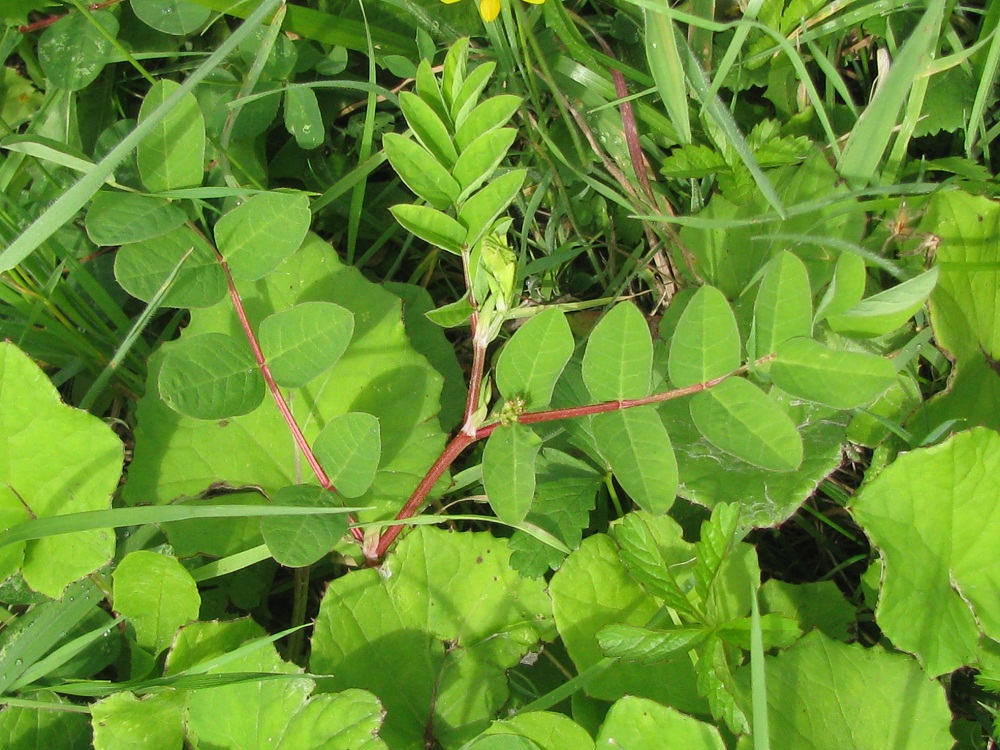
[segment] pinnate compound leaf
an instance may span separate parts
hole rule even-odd
[[[383,147],[393,168],[403,181],[416,195],[425,200],[436,209],[446,210],[454,204],[460,193],[460,185],[448,170],[443,166],[422,146],[403,136],[393,133],[388,133],[383,136]]]
[[[725,746],[716,728],[668,706],[644,698],[626,696],[615,703],[608,712],[597,736],[596,746],[622,748],[650,748],[663,747],[664,739],[670,737],[671,746],[688,750],[724,750]]]
[[[995,500],[1000,494],[1000,435],[992,430],[978,428],[958,434],[939,445],[904,453],[855,496],[849,508],[879,551],[883,561],[883,584],[876,611],[876,622],[897,647],[916,654],[932,677],[976,662],[982,635],[1000,641],[1000,603],[995,594],[1000,582],[1000,507]]]
[[[475,140],[463,151],[454,168],[453,173],[464,197],[479,188],[494,172],[515,140],[518,131],[512,128],[505,128],[485,133]]]
[[[592,419],[592,431],[598,448],[622,486],[639,506],[653,513],[666,513],[673,504],[677,492],[678,474],[676,461],[668,433],[654,407],[648,406],[597,414]]]
[[[445,124],[432,107],[417,95],[410,92],[403,92],[399,97],[401,109],[408,124],[421,144],[443,168],[449,169],[453,167],[458,156],[452,137]]]
[[[521,98],[515,95],[506,94],[487,99],[471,109],[464,118],[460,114],[456,121],[455,143],[463,152],[471,143],[484,134],[491,132],[504,126],[517,110],[521,103]]]
[[[940,270],[937,266],[903,283],[863,300],[845,311],[827,318],[828,325],[836,332],[859,337],[870,337],[883,335],[892,332],[901,326],[920,309],[930,296],[936,285]]]
[[[150,27],[167,34],[182,36],[195,32],[206,22],[212,13],[212,9],[187,0],[131,0],[130,7],[139,19]]]
[[[817,308],[814,322],[818,322],[831,315],[838,315],[853,307],[862,300],[865,289],[867,276],[865,262],[860,256],[849,252],[844,252],[839,257],[836,264],[833,278]]]
[[[461,255],[468,231],[455,219],[440,211],[431,207],[408,204],[400,204],[391,207],[390,211],[404,229],[432,245],[455,255]]]
[[[214,232],[216,243],[236,279],[255,281],[271,272],[300,246],[308,231],[311,220],[308,197],[302,193],[268,192],[252,196],[244,203],[223,215],[215,225]]]
[[[294,137],[298,146],[305,150],[311,150],[317,148],[325,142],[325,129],[322,115],[315,92],[312,88],[304,86],[292,86],[285,89],[284,100],[284,122],[286,130]]]
[[[361,497],[371,486],[379,465],[382,449],[379,419],[371,414],[360,412],[350,412],[332,418],[321,431],[313,443],[313,448],[317,458],[327,472],[329,478],[339,494],[349,498]]]
[[[184,694],[175,690],[167,690],[139,698],[131,692],[124,691],[116,693],[90,707],[94,732],[93,743],[94,750],[146,750],[150,748],[179,748],[184,746]]]
[[[650,394],[653,351],[652,341],[647,322],[641,312],[632,304],[627,302],[618,304],[597,323],[589,337],[583,360],[583,378],[590,395],[598,401],[642,398]]]
[[[786,341],[778,347],[776,357],[771,363],[770,375],[774,383],[789,394],[838,409],[848,409],[868,404],[896,381],[896,368],[888,359],[872,354],[834,349],[808,338],[797,338]]]
[[[158,192],[201,185],[204,175],[204,167],[206,136],[204,118],[194,95],[189,92],[155,127],[151,133],[139,143],[136,153],[138,167],[144,186],[152,192]],[[140,123],[180,88],[180,84],[168,79],[160,79],[149,90],[140,109],[139,118]]]
[[[720,291],[710,286],[703,286],[691,298],[679,319],[670,342],[668,371],[671,383],[679,388],[710,380],[727,374],[740,367],[740,338],[736,320],[728,301]]]
[[[468,234],[466,241],[470,247],[485,236],[491,229],[494,221],[508,208],[522,188],[528,171],[518,168],[497,177],[467,200],[459,211],[458,220],[467,230]]]
[[[802,440],[795,425],[781,407],[758,387],[743,378],[729,378],[710,389],[696,394],[690,404],[691,416],[699,431],[716,447],[755,466],[774,471],[793,471],[801,465],[803,457]]]
[[[461,122],[476,105],[480,96],[488,83],[496,68],[496,63],[491,61],[482,63],[472,70],[462,83],[457,93],[451,101],[450,110],[453,122]]]
[[[155,655],[169,646],[177,630],[182,626],[198,618],[201,599],[195,582],[191,575],[175,558],[149,551],[136,551],[125,556],[113,572],[114,609],[120,614],[126,617],[136,631],[136,644]]]
[[[501,352],[496,369],[496,384],[503,398],[510,399],[517,397],[525,398],[527,409],[537,410],[550,404],[555,384],[573,353],[574,341],[565,314],[556,309],[547,309],[528,319],[517,331]]]
[[[696,648],[709,637],[709,631],[700,627],[682,627],[652,630],[648,628],[625,625],[611,625],[598,632],[598,640],[606,656],[620,658],[626,661],[648,664],[654,663],[672,658]]]
[[[135,193],[102,190],[95,196],[88,209],[85,222],[87,234],[96,245],[111,246],[151,239],[180,227],[186,220],[186,214],[180,206],[163,198]]]
[[[205,420],[223,419],[248,413],[260,406],[265,394],[265,383],[247,343],[235,336],[218,333],[209,333],[182,339],[166,353],[158,383],[160,396],[167,405],[182,415]]]
[[[951,715],[942,686],[928,677],[914,660],[903,654],[887,653],[878,646],[871,648],[835,642],[814,631],[777,656],[766,656],[767,698],[771,746],[775,748],[809,747],[818,750],[841,750],[845,748],[893,748],[899,750],[918,750],[953,747],[954,741],[949,730]],[[748,703],[750,692],[750,669],[744,666],[737,674],[737,682]]]
[[[88,413],[63,405],[54,386],[36,364],[10,342],[0,343],[0,482],[0,531],[30,519],[108,508],[121,475],[123,454],[120,440],[104,422]],[[109,528],[57,536],[0,547],[0,580],[5,580],[19,569],[30,588],[57,599],[68,585],[106,564],[114,552],[114,534]]]
[[[501,520],[512,525],[523,521],[531,506],[535,489],[535,463],[542,442],[531,428],[517,423],[498,426],[488,438],[483,453],[483,483],[492,508]]]
[[[756,359],[772,352],[783,342],[796,337],[812,335],[812,295],[808,272],[804,264],[798,257],[787,251],[782,251],[768,263],[754,305],[754,318],[748,345],[751,359]]]
[[[87,13],[69,13],[45,30],[38,42],[38,62],[52,86],[69,91],[77,91],[85,88],[95,80],[111,57],[113,45],[97,27],[98,23],[112,37],[117,37],[120,23],[112,13],[101,9]]]
[[[179,263],[184,262],[161,305],[168,307],[199,308],[209,307],[219,302],[226,294],[227,287],[224,273],[219,265],[213,248],[197,233],[189,227],[181,226],[165,234],[148,239],[123,245],[116,255],[114,268],[116,280],[130,295],[147,302],[151,301]]]
[[[303,516],[275,516],[261,518],[261,533],[271,555],[279,564],[290,567],[301,567],[311,565],[330,552],[347,530],[349,517],[345,514],[331,515]],[[317,485],[290,485],[277,491],[271,498],[273,504],[312,507],[328,507],[339,504],[334,494]]]
[[[335,365],[349,345],[354,329],[353,315],[343,307],[332,303],[316,301],[299,304],[268,316],[261,322],[259,333],[260,346],[277,385],[294,388],[303,387],[322,373]]]

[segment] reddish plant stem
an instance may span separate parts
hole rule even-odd
[[[66,16],[68,14],[61,14],[52,16],[18,27],[18,31],[23,34],[31,33],[38,30],[52,25]],[[107,0],[103,2],[90,4],[87,8],[91,11],[96,11],[122,2],[122,0]]]
[[[475,416],[478,409],[484,368],[485,364],[486,346],[479,342],[473,330],[473,360],[471,368],[469,387],[463,425],[461,429],[462,433],[471,437],[475,435],[478,427],[475,422]]]
[[[227,262],[217,250],[216,257],[225,274],[232,303],[256,361],[273,399],[299,448],[320,484],[326,490],[336,493],[336,489],[314,454],[278,385],[275,381],[263,353],[258,340],[248,318],[240,295]],[[358,542],[363,542],[363,531],[352,526],[351,533]]]

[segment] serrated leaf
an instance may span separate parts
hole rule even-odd
[[[752,618],[748,617],[734,619],[717,626],[714,631],[724,642],[746,651],[752,651],[753,630],[759,628],[764,650],[789,648],[803,633],[795,621],[780,614],[773,613],[760,616],[758,626],[754,625]]]
[[[730,168],[721,154],[713,148],[704,145],[694,144],[676,146],[662,163],[660,171],[666,178],[681,179],[698,179],[726,170]]]
[[[157,654],[169,646],[177,630],[182,626],[198,618],[201,600],[196,584],[190,573],[175,558],[149,551],[141,550],[127,554],[117,566],[113,574],[114,609],[126,618],[135,629],[137,645],[153,654]]]
[[[807,268],[798,257],[784,250],[768,263],[755,300],[753,324],[748,345],[750,359],[757,359],[774,351],[780,344],[792,338],[812,335],[812,295]]]
[[[331,419],[318,435],[313,444],[315,454],[339,494],[348,498],[361,497],[371,486],[380,462],[382,447],[380,425],[378,418],[371,414],[360,412],[350,412]]]
[[[418,196],[424,199],[435,208],[443,211],[453,206],[457,199],[461,190],[460,185],[448,170],[443,166],[422,146],[409,139],[395,133],[388,133],[383,136],[383,147],[393,168],[408,187]]]
[[[675,573],[686,569],[679,566],[677,560],[668,560],[665,556],[653,527],[654,520],[642,512],[633,512],[626,515],[613,527],[612,532],[620,547],[619,555],[631,575],[651,593],[661,598],[667,606],[692,619],[697,617],[696,609],[676,578]],[[655,519],[656,523],[674,523],[666,516]],[[679,527],[676,531],[676,538],[681,539]]]
[[[326,302],[306,302],[291,307],[269,316],[262,321],[258,332],[260,345],[273,377],[279,386],[296,388],[304,386],[325,371],[335,365],[349,345],[354,329],[353,315],[341,306]]]
[[[315,92],[312,88],[303,86],[293,86],[285,89],[284,98],[284,122],[286,130],[294,137],[298,146],[305,150],[311,150],[317,148],[325,142],[325,128],[322,115]]]
[[[896,381],[896,367],[887,359],[873,354],[833,349],[809,338],[795,338],[780,344],[770,366],[770,374],[775,385],[792,395],[839,409],[848,409],[868,404]]]
[[[265,395],[265,383],[247,343],[231,335],[216,333],[207,333],[203,335],[181,339],[167,352],[159,374],[158,387],[161,398],[172,409],[185,416],[206,420],[217,420],[249,413],[260,405]]]
[[[536,410],[546,406],[550,403],[555,385],[572,355],[574,348],[574,340],[565,314],[556,309],[547,309],[529,318],[517,331],[501,352],[496,368],[496,384],[504,399],[523,397],[529,410]]]
[[[652,630],[647,628],[625,625],[611,625],[598,632],[598,640],[605,654],[610,657],[620,658],[626,661],[648,664],[667,660],[697,647],[708,638],[710,631],[700,627],[682,627]]]
[[[400,107],[408,124],[423,147],[446,169],[453,167],[458,157],[455,145],[446,125],[427,102],[423,101],[419,96],[410,92],[402,92],[399,97]]]
[[[88,208],[85,223],[87,234],[96,245],[113,246],[150,239],[166,233],[179,227],[186,221],[186,214],[180,206],[163,198],[132,193],[103,190],[98,192]]]
[[[939,271],[937,266],[909,280],[863,300],[844,312],[834,315],[828,316],[827,320],[830,327],[837,332],[858,337],[883,335],[899,328],[919,310],[930,296],[937,282]]]
[[[727,374],[738,368],[741,363],[740,337],[735,317],[727,300],[720,291],[710,286],[703,286],[696,292],[682,312],[670,341],[668,372],[672,384],[679,388],[707,381]]]
[[[83,90],[96,79],[110,59],[114,44],[98,29],[99,24],[111,38],[118,37],[119,22],[113,14],[104,10],[94,10],[87,13],[68,13],[43,31],[38,43],[38,61],[45,75],[53,86],[69,91]]]
[[[604,748],[651,748],[660,747],[666,737],[675,747],[687,750],[724,750],[725,746],[716,727],[698,720],[671,707],[646,699],[627,695],[615,703],[608,712],[597,735],[596,746]]]
[[[715,507],[710,518],[702,524],[699,542],[695,544],[696,559],[694,570],[695,590],[704,602],[711,598],[712,588],[719,579],[719,574],[733,546],[739,541],[736,537],[740,514],[739,505],[722,503]]]
[[[223,215],[215,225],[214,234],[218,249],[228,263],[234,278],[249,281],[258,280],[272,271],[300,246],[308,231],[312,219],[308,197],[303,193],[286,193],[273,191],[252,196],[247,201]]]
[[[677,466],[669,436],[654,407],[649,406],[604,413],[592,417],[592,429],[598,449],[607,461],[620,484],[639,506],[653,513],[665,513],[671,508],[677,492],[678,478]]]
[[[863,298],[867,277],[865,261],[859,256],[849,252],[843,252],[838,259],[833,278],[816,310],[814,322],[818,322],[831,315],[836,315],[844,312],[860,302]]]
[[[597,401],[642,398],[650,394],[653,350],[648,324],[640,311],[632,303],[620,303],[599,321],[590,334],[583,359],[583,379],[590,394]]]
[[[204,175],[205,145],[206,141],[205,122],[197,100],[192,93],[188,93],[154,128],[150,134],[139,143],[136,153],[138,167],[144,186],[153,193],[201,185]],[[160,79],[153,85],[143,101],[139,114],[140,123],[180,88],[180,84],[168,79]]]
[[[523,521],[531,506],[535,489],[535,462],[542,443],[531,428],[515,423],[508,426],[501,425],[494,430],[487,440],[483,453],[483,484],[493,510],[503,522],[513,525]]]
[[[756,466],[774,471],[792,471],[800,466],[803,456],[802,440],[795,425],[781,407],[756,386],[743,378],[729,378],[708,390],[700,392],[692,398],[690,406],[692,419],[700,432],[716,447]]]
[[[494,172],[504,158],[515,139],[517,132],[514,128],[503,128],[482,134],[464,149],[453,169],[453,174],[459,185],[463,199],[477,189],[492,176]]]
[[[466,116],[457,118],[456,125],[455,142],[459,149],[463,151],[477,138],[484,134],[502,127],[506,124],[517,110],[521,103],[521,97],[505,94],[487,99],[471,109]]]
[[[131,0],[130,6],[137,18],[152,28],[167,34],[182,36],[195,32],[208,20],[212,13],[212,9],[187,0]]]
[[[408,204],[400,204],[391,207],[390,211],[403,228],[432,245],[456,255],[460,255],[468,232],[459,222],[441,211],[430,207]]]
[[[270,554],[279,564],[291,567],[301,567],[311,565],[330,552],[348,529],[348,518],[346,514],[303,516],[274,516],[262,518],[260,523],[262,536]],[[271,498],[272,504],[311,507],[327,507],[340,504],[332,493],[316,485],[290,485],[277,491]]]
[[[527,172],[522,168],[505,173],[496,178],[466,201],[459,211],[458,220],[467,230],[466,243],[471,246],[478,242],[492,229],[493,223],[511,204],[522,188]]]

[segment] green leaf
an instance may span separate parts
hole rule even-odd
[[[676,129],[678,141],[681,145],[688,144],[692,141],[687,83],[687,79],[677,43],[676,32],[671,16],[663,12],[644,10],[645,30],[644,37],[646,58],[658,92],[671,122]]]
[[[572,355],[574,348],[574,340],[564,313],[555,308],[544,310],[528,319],[517,331],[501,352],[496,368],[496,384],[504,399],[523,398],[528,409],[535,410],[545,407],[550,403],[555,385]]]
[[[113,48],[112,44],[99,29],[98,25],[104,29],[111,38],[117,37],[119,26],[118,20],[109,11],[97,10],[86,13],[68,13],[45,30],[38,41],[38,61],[45,75],[53,86],[70,91],[82,90],[92,83],[110,60]]]
[[[305,150],[316,149],[325,142],[325,128],[321,111],[313,88],[304,86],[290,86],[285,89],[284,98],[284,122],[286,130],[294,137],[298,146]]]
[[[592,417],[592,429],[598,449],[625,490],[639,506],[653,513],[665,513],[671,508],[677,492],[678,478],[677,465],[668,433],[654,407],[650,406],[603,413]]]
[[[790,252],[782,251],[768,263],[755,300],[753,324],[748,345],[750,359],[754,360],[773,352],[784,342],[795,337],[810,336],[812,332],[812,295],[808,272],[801,260]]]
[[[468,232],[459,222],[446,214],[434,208],[409,204],[400,204],[391,207],[390,211],[403,228],[434,246],[456,255],[460,255]]]
[[[150,27],[164,33],[181,36],[195,32],[208,20],[212,12],[211,8],[186,0],[131,0],[130,6],[137,18]]]
[[[417,95],[433,110],[442,121],[447,120],[448,114],[437,77],[433,71],[430,62],[426,59],[422,59],[418,65],[415,78]]]
[[[469,325],[471,317],[475,310],[469,301],[467,295],[456,301],[426,312],[425,316],[435,324],[444,328],[451,328]]]
[[[442,68],[441,85],[442,93],[446,107],[450,112],[456,103],[456,98],[464,83],[469,50],[469,37],[462,37],[450,46],[446,54]]]
[[[649,664],[667,660],[696,648],[708,638],[709,631],[701,627],[683,627],[652,630],[645,628],[626,625],[611,625],[598,632],[598,640],[605,654],[610,657],[620,658],[626,661]]]
[[[350,343],[354,328],[353,315],[341,306],[332,303],[316,301],[298,304],[269,316],[261,322],[259,330],[260,345],[273,377],[280,387],[301,388],[337,363]]]
[[[198,336],[184,338],[168,351],[159,374],[159,393],[165,403],[180,414],[198,419],[217,420],[248,413],[260,406],[265,394],[265,383],[247,343],[234,336],[217,333],[209,333]]]
[[[347,514],[317,516],[274,516],[261,518],[261,533],[271,555],[279,564],[291,567],[301,567],[311,565],[329,553],[349,528]],[[307,507],[328,507],[339,504],[335,496],[318,485],[290,485],[275,492],[270,500],[277,505],[291,505]]]
[[[734,547],[740,540],[737,536],[739,525],[740,509],[737,504],[721,503],[714,508],[709,519],[702,523],[699,542],[695,545],[696,560],[693,572],[696,592],[705,603],[713,596],[713,590],[719,582],[721,572]]]
[[[863,300],[842,313],[828,316],[827,322],[834,331],[853,336],[879,336],[893,331],[900,327],[916,313],[930,296],[936,285],[939,273],[939,267],[934,268],[896,286]]]
[[[726,375],[739,368],[741,361],[740,337],[735,317],[727,300],[720,291],[710,286],[703,286],[696,292],[682,312],[670,341],[668,368],[671,383],[679,388],[703,382]]]
[[[456,119],[455,143],[462,152],[476,139],[482,135],[493,131],[506,125],[521,104],[521,97],[507,94],[489,98],[477,105],[463,118]]]
[[[504,128],[482,134],[464,149],[452,172],[459,185],[463,199],[468,196],[492,176],[516,138],[517,132],[514,128]]]
[[[803,444],[796,427],[781,407],[756,386],[743,378],[729,378],[716,386],[695,395],[690,403],[691,415],[699,431],[716,447],[756,466],[774,471],[792,471],[799,467],[803,458]]]
[[[939,445],[902,454],[854,496],[849,509],[879,551],[883,562],[883,583],[876,611],[876,622],[897,647],[916,654],[931,676],[941,675],[977,661],[981,636],[1000,640],[1000,604],[995,595],[1000,559],[1000,535],[994,522],[1000,490],[1000,435],[992,430],[977,428],[956,435]]]
[[[148,136],[138,144],[136,155],[139,170],[144,186],[152,192],[157,192],[201,185],[204,175],[205,147],[206,137],[204,119],[195,96],[189,93],[156,125]],[[161,79],[153,85],[143,101],[139,115],[140,124],[179,89],[180,85],[168,79]]]
[[[442,119],[434,112],[433,108],[417,95],[410,92],[402,92],[399,98],[400,107],[408,124],[419,142],[444,168],[449,169],[453,167],[458,157],[451,135]]]
[[[903,750],[952,747],[954,742],[949,730],[951,715],[942,685],[927,678],[913,659],[901,653],[887,653],[879,646],[867,648],[832,641],[815,631],[776,656],[766,656],[767,698],[771,748],[800,747],[804,741],[814,750],[841,750],[846,747],[861,748],[897,748]],[[736,675],[742,695],[749,699],[750,670],[745,666]]]
[[[40,748],[59,748],[63,750],[94,750],[91,740],[91,726],[89,717],[85,714],[72,711],[73,704],[44,691],[38,694],[38,704],[31,706],[7,705],[0,713],[0,745],[9,750],[36,750]]]
[[[154,196],[105,190],[98,192],[88,209],[85,224],[88,236],[97,245],[112,246],[151,239],[167,233],[180,227],[187,219],[185,212],[180,206],[165,199]]]
[[[493,510],[503,522],[514,525],[522,522],[530,509],[535,489],[535,464],[542,442],[531,428],[515,423],[508,426],[502,425],[497,427],[488,438],[483,453],[483,484]]]
[[[497,750],[519,750],[522,746],[513,742],[515,737],[532,741],[529,747],[547,750],[594,750],[594,742],[586,730],[567,716],[559,713],[540,711],[521,712],[509,718],[495,721],[472,746],[477,750],[484,748],[483,740],[493,737],[505,739],[505,743],[492,746]]]
[[[583,378],[590,395],[598,401],[642,398],[650,394],[653,350],[648,324],[640,311],[631,303],[619,303],[597,323],[589,337],[583,360]]]
[[[724,750],[725,746],[716,728],[672,708],[644,698],[626,696],[612,705],[597,734],[596,745],[600,747],[633,748],[648,748],[661,747],[665,737],[674,747],[686,750]]]
[[[182,747],[184,743],[184,693],[174,690],[167,690],[139,698],[127,691],[118,692],[92,705],[91,711],[94,734],[93,750],[146,750],[151,747],[168,748]]]
[[[225,276],[217,260],[214,249],[199,234],[189,227],[182,226],[166,234],[122,246],[116,255],[114,269],[116,280],[131,295],[146,302],[151,301],[186,254],[190,252],[161,304],[166,307],[200,308],[212,306],[226,296],[227,286]]]
[[[857,619],[855,606],[848,602],[834,581],[830,580],[798,584],[789,583],[771,578],[761,588],[761,607],[767,613],[778,613],[797,622],[803,632],[816,629],[833,640],[846,642]]]
[[[120,440],[103,421],[87,413],[64,405],[48,377],[23,353],[9,342],[0,343],[0,449],[4,458],[0,467],[0,531],[32,518],[41,518],[107,508],[121,476],[123,452]],[[28,586],[52,598],[58,598],[69,584],[91,573],[109,561],[114,549],[114,535],[109,528],[8,545],[0,550],[0,580],[4,580],[20,569]]]
[[[477,66],[467,75],[458,92],[454,97],[451,106],[452,122],[461,123],[476,105],[479,97],[486,87],[496,68],[496,62],[488,61]]]
[[[832,280],[816,310],[814,322],[818,322],[831,315],[840,314],[851,308],[862,300],[865,289],[867,277],[865,262],[860,256],[849,252],[843,252],[838,258]]]
[[[797,338],[786,341],[778,347],[776,357],[771,363],[770,375],[775,385],[792,395],[839,409],[848,409],[868,404],[896,381],[896,369],[890,360],[873,354],[834,349],[808,338]]]
[[[493,223],[508,207],[521,190],[528,170],[518,169],[508,172],[492,180],[488,185],[477,192],[460,208],[457,219],[467,230],[466,242],[470,247],[481,239],[491,230]]]
[[[253,196],[221,217],[215,225],[214,234],[219,251],[228,263],[234,278],[254,282],[271,272],[300,246],[308,231],[312,219],[308,197],[303,193],[268,192]]]
[[[386,133],[383,137],[383,147],[393,168],[404,182],[416,195],[425,200],[435,208],[443,211],[453,206],[458,198],[461,189],[459,184],[449,171],[443,166],[422,146],[407,138],[393,133]]]
[[[137,645],[155,655],[168,647],[180,627],[198,618],[201,601],[196,584],[190,573],[175,558],[149,551],[135,551],[125,556],[113,572],[114,610],[126,617],[135,630]]]
[[[317,458],[326,470],[331,481],[339,494],[349,498],[361,497],[371,486],[380,462],[382,448],[379,418],[365,412],[350,412],[331,419],[315,439],[313,446]]]

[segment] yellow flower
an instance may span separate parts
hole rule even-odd
[[[501,0],[479,0],[479,11],[483,21],[490,22],[497,18],[501,9]],[[541,4],[545,0],[525,0],[534,4]],[[450,4],[459,0],[441,0],[447,4]]]

